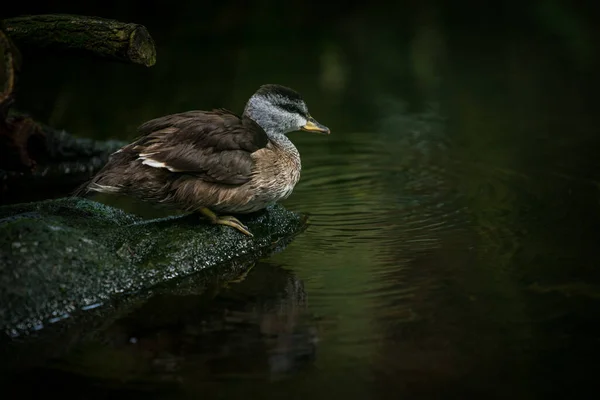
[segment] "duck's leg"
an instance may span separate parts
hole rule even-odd
[[[226,282],[224,286],[225,288],[229,288],[231,284],[238,284],[244,281],[247,277],[255,265],[255,263],[254,263],[249,266],[247,270],[246,270],[239,276],[233,279]]]
[[[219,217],[213,212],[209,209],[203,206],[199,211],[210,219],[212,223],[217,224],[226,225],[234,228],[251,237],[254,235],[249,231],[247,227],[236,218],[232,216],[223,216]]]

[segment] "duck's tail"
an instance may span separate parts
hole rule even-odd
[[[108,161],[101,170],[96,173],[93,177],[81,185],[72,192],[71,197],[87,197],[97,193],[101,193],[116,194],[122,192],[122,180],[118,172],[135,159],[136,155],[132,153],[118,151],[112,154]]]
[[[91,179],[87,181],[81,185],[72,192],[71,197],[77,197],[86,198],[96,193],[102,193],[117,194],[122,190],[117,186],[102,184],[105,177],[104,171],[101,171]]]
[[[107,171],[111,169],[113,163],[113,159],[109,159],[109,160],[100,171],[97,172],[93,177],[89,179],[78,187],[72,192],[71,197],[78,197],[85,198],[91,196],[95,192],[99,191],[98,189],[103,185],[97,185],[103,178],[106,174]]]

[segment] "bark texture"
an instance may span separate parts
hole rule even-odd
[[[57,48],[71,50],[82,50],[100,56],[138,64],[148,67],[154,65],[156,61],[156,53],[154,42],[146,28],[142,25],[95,17],[60,14],[22,16],[3,20],[5,33],[20,46],[29,45],[44,48]]]

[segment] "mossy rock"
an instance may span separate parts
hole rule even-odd
[[[53,200],[0,207],[0,329],[12,336],[30,332],[108,301],[120,295],[137,293],[175,279],[208,270],[218,277],[221,270],[230,274],[233,266],[236,273],[241,273],[256,259],[282,248],[306,226],[306,218],[276,204],[261,212],[240,218],[255,235],[252,239],[229,227],[209,224],[198,215],[189,215],[147,220],[103,204],[80,198],[63,198]]]

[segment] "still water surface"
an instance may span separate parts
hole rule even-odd
[[[79,398],[103,398],[121,395],[128,398],[240,398],[251,394],[257,398],[274,398],[283,395],[294,398],[341,396],[348,398],[396,398],[410,394],[419,398],[509,397],[532,398],[561,383],[552,379],[574,380],[588,355],[580,351],[576,360],[570,353],[572,346],[585,346],[585,319],[598,298],[593,283],[564,278],[567,269],[582,259],[568,243],[548,246],[542,242],[525,249],[518,236],[532,224],[544,224],[541,214],[526,210],[518,220],[512,219],[517,210],[505,204],[517,195],[534,196],[526,181],[481,165],[476,173],[485,176],[488,196],[498,196],[499,207],[484,210],[501,216],[488,221],[473,211],[469,194],[458,189],[459,174],[476,167],[437,153],[450,151],[440,146],[431,124],[441,128],[440,121],[413,121],[401,135],[401,144],[359,133],[340,133],[329,138],[307,136],[299,140],[305,166],[303,181],[285,206],[310,214],[310,227],[284,251],[256,264],[244,279],[212,294],[160,294],[138,309],[107,326],[93,343],[74,347],[67,355],[43,368],[23,373],[17,385],[25,392],[58,393]],[[548,272],[559,276],[558,283],[547,284],[538,262],[548,262]],[[555,258],[571,259],[562,270],[549,260]],[[532,284],[521,279],[528,272],[534,276]],[[550,370],[547,357],[560,365]],[[524,241],[544,240],[536,235]]]
[[[339,38],[325,38],[319,48],[302,38],[237,45],[219,42],[221,64],[236,59],[235,71],[204,65],[190,43],[165,48],[154,71],[132,72],[126,67],[86,65],[88,75],[105,74],[107,82],[87,81],[85,90],[77,87],[86,77],[64,78],[49,121],[97,137],[117,137],[118,129],[130,129],[143,120],[169,112],[216,106],[240,107],[257,85],[276,79],[303,92],[314,117],[332,129],[331,137],[290,134],[302,154],[303,178],[284,206],[310,215],[310,227],[282,252],[256,263],[244,279],[209,293],[162,293],[102,329],[91,343],[73,346],[65,356],[12,378],[11,393],[38,398],[54,395],[85,399],[116,398],[184,399],[203,398],[385,399],[390,398],[586,398],[577,392],[593,385],[600,333],[595,324],[600,297],[597,247],[600,218],[598,135],[593,112],[587,104],[596,81],[585,82],[576,60],[566,67],[552,55],[553,44],[546,47],[520,38],[503,47],[481,47],[476,37],[448,38],[440,83],[435,72],[398,73],[407,63],[386,61],[411,56],[428,65],[419,55],[438,52],[431,30],[417,36],[416,51],[407,49],[359,19],[358,28],[382,48],[361,48],[340,23]],[[291,40],[295,51],[321,63],[301,67],[287,61]],[[68,112],[68,105],[92,89],[102,100],[92,99]],[[198,67],[218,77],[193,74]],[[226,82],[239,88],[218,91]],[[187,63],[167,62],[177,56]],[[259,71],[246,79],[243,72]]]

